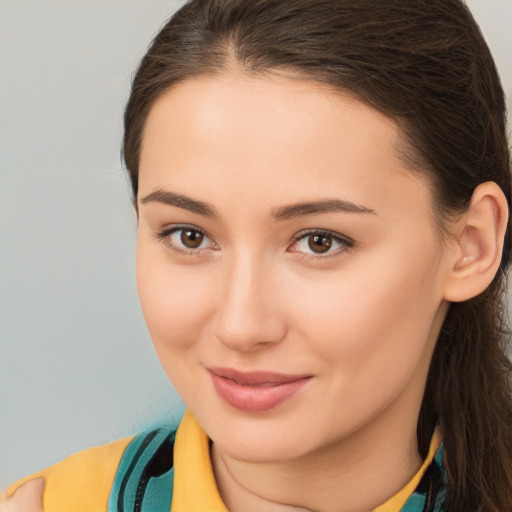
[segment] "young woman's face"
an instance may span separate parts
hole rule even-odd
[[[405,435],[415,427],[432,350],[447,308],[442,293],[448,266],[434,225],[430,189],[426,180],[408,170],[400,157],[400,135],[393,121],[350,97],[333,92],[324,85],[273,75],[257,78],[234,73],[219,76],[194,78],[180,84],[161,97],[152,108],[143,135],[139,180],[138,285],[143,311],[161,363],[177,389],[213,441],[228,454],[242,460],[290,460],[345,441],[356,435]]]

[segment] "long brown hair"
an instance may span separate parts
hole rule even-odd
[[[504,96],[494,63],[477,25],[465,5],[460,0],[193,0],[185,4],[159,32],[137,70],[125,114],[124,159],[132,181],[133,193],[137,197],[139,156],[144,123],[154,100],[176,83],[197,75],[220,73],[234,61],[248,73],[256,73],[279,69],[324,82],[350,93],[394,119],[407,142],[412,172],[426,172],[433,185],[436,218],[440,227],[448,215],[465,210],[477,185],[492,180],[503,189],[510,207],[510,154],[507,141]],[[509,259],[510,239],[507,233],[500,270],[488,290],[467,302],[452,304],[435,348],[418,423],[417,435],[420,452],[425,457],[434,427],[439,424],[443,437],[449,485],[445,507],[451,512],[504,512],[512,510],[512,409],[510,379],[512,367],[505,351],[508,341],[503,306],[504,278]]]

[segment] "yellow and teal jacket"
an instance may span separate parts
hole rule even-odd
[[[7,496],[11,495],[22,485],[31,479],[43,478],[45,482],[43,497],[43,511],[49,512],[229,512],[221,498],[215,482],[210,456],[210,441],[191,413],[187,411],[177,430],[170,427],[164,427],[129,438],[78,453],[51,467],[17,482],[7,490]],[[442,512],[444,470],[443,465],[443,451],[439,433],[435,431],[429,452],[421,468],[401,491],[372,512]]]

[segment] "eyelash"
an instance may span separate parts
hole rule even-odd
[[[187,249],[183,247],[179,247],[171,242],[170,236],[178,232],[187,230],[195,232],[199,234],[208,239],[213,241],[203,230],[195,226],[189,225],[176,225],[171,228],[166,229],[159,232],[155,234],[155,238],[163,243],[167,247],[172,250],[181,254],[192,256],[199,256],[199,250],[195,249]]]
[[[290,248],[302,241],[312,236],[329,237],[341,247],[330,252],[330,249],[323,254],[307,253],[303,251],[292,250],[288,249],[291,252],[300,253],[301,257],[307,259],[323,260],[337,256],[354,247],[355,242],[350,238],[331,231],[319,229],[310,229],[310,230],[299,232],[293,237],[293,241]],[[171,242],[170,236],[181,231],[189,230],[195,232],[208,239],[214,244],[213,239],[206,234],[203,230],[195,226],[189,225],[177,225],[161,231],[155,234],[155,238],[160,241],[168,248],[181,254],[187,255],[198,256],[200,252],[198,249],[187,249],[176,245]]]
[[[305,240],[311,236],[330,237],[334,243],[335,242],[340,245],[340,248],[326,252],[323,254],[306,253],[301,251],[290,251],[300,253],[303,258],[307,259],[324,260],[330,258],[336,257],[355,246],[355,242],[350,238],[328,230],[316,229],[311,229],[306,231],[300,232],[295,236],[292,246],[303,240]]]

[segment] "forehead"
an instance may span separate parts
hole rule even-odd
[[[157,99],[150,111],[143,134],[142,153],[147,144],[148,132],[153,136],[156,129],[163,135],[194,137],[203,144],[212,139],[243,142],[246,149],[250,142],[259,148],[275,149],[276,142],[285,150],[284,143],[291,138],[306,145],[304,151],[318,146],[322,138],[327,145],[334,139],[341,143],[352,135],[371,136],[373,144],[385,144],[391,149],[399,144],[400,132],[397,126],[390,118],[367,106],[348,93],[319,82],[272,73],[254,76],[237,71],[218,75],[193,77],[177,84]],[[355,131],[353,124],[362,121]],[[325,139],[325,133],[330,133],[331,137]],[[245,137],[252,134],[250,141]],[[279,133],[278,141],[274,136]]]
[[[402,138],[400,130],[391,119],[350,96],[321,83],[272,74],[252,77],[241,72],[216,76],[197,77],[182,82],[160,97],[151,109],[144,129],[141,152],[139,186],[141,195],[163,187],[208,197],[222,191],[219,183],[241,196],[259,193],[262,199],[306,199],[308,195],[324,196],[341,194],[356,201],[363,197],[378,200],[384,188],[396,187],[396,192],[406,193],[408,188],[419,188],[425,199],[430,199],[429,189],[420,174],[409,170],[401,157]]]

